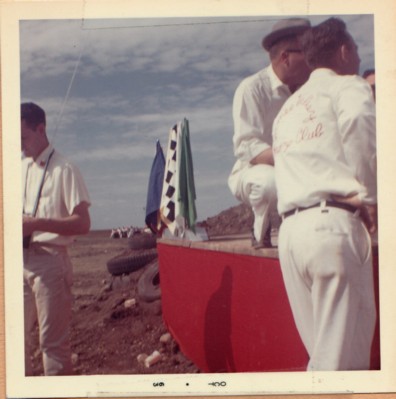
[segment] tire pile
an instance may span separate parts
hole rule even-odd
[[[156,246],[156,236],[151,233],[147,233],[143,231],[137,231],[128,238],[128,246],[130,250],[122,254],[116,256],[107,261],[107,268],[109,272],[114,278],[120,276],[127,275],[140,269],[146,266],[146,269],[139,279],[137,287],[139,298],[146,302],[151,302],[160,299],[161,295],[159,273],[158,256]]]

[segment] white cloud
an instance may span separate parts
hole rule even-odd
[[[155,151],[155,141],[159,138],[165,152],[170,128],[185,116],[190,122],[191,139],[198,194],[199,214],[202,219],[236,202],[229,192],[226,181],[234,160],[232,149],[233,124],[231,110],[234,91],[241,79],[265,66],[267,62],[267,56],[261,47],[261,40],[274,21],[267,17],[260,22],[235,22],[238,18],[233,18],[234,22],[229,24],[195,24],[203,19],[85,20],[83,24],[80,20],[26,21],[21,22],[21,39],[22,97],[38,102],[47,112],[50,137],[60,123],[54,142],[62,152],[80,165],[93,199],[93,227],[103,227],[111,220],[125,220],[125,213],[142,219],[149,172]],[[363,66],[373,63],[373,41],[370,36],[372,24],[362,26],[362,19],[355,16],[345,17],[348,27],[358,44]],[[59,124],[62,106],[80,51],[82,58]],[[311,19],[315,25],[328,17],[319,16]],[[182,22],[186,24],[169,26],[157,26]],[[117,206],[112,206],[113,198],[117,198]],[[135,28],[139,25],[152,26]]]
[[[26,21],[21,23],[22,73],[30,73],[32,77],[45,76],[55,76],[73,70],[80,51],[84,52],[79,73],[86,75],[94,73],[107,75],[123,71],[133,72],[144,68],[149,71],[175,71],[186,67],[203,71],[208,71],[219,68],[225,69],[232,67],[234,60],[230,57],[222,57],[229,52],[231,42],[232,48],[252,48],[247,35],[242,34],[243,24],[239,23],[228,26],[225,35],[223,24],[197,25],[179,25],[164,27],[155,26],[157,20],[153,20],[153,26],[144,28],[131,28],[119,29],[115,23],[113,29],[82,29],[81,21],[76,20],[62,21]],[[261,40],[255,36],[255,42]],[[249,56],[244,59],[249,60]]]

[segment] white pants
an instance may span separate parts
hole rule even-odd
[[[69,258],[65,250],[51,254],[41,249],[32,249],[24,250],[24,299],[25,341],[25,374],[28,376],[32,375],[31,356],[31,333],[36,321],[38,319],[40,348],[43,356],[44,375],[68,375],[72,374],[70,341],[69,337],[72,303],[71,287],[72,281],[72,270]]]
[[[370,354],[376,319],[372,263],[371,242],[368,232],[359,217],[347,211],[331,207],[327,208],[313,208],[288,217],[282,223],[279,234],[279,256],[284,280],[291,307],[298,330],[310,357],[308,370],[367,370],[370,366]]]
[[[241,173],[238,186],[238,192],[234,194],[242,202],[251,206],[254,216],[254,224],[253,229],[256,240],[261,241],[269,226],[271,213],[276,213],[276,203],[277,199],[274,172],[274,167],[269,165],[260,165],[251,166]]]

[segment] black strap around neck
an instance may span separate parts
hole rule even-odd
[[[54,148],[49,155],[46,161],[42,177],[38,191],[35,202],[32,214],[31,216],[36,216],[41,195],[45,179],[46,172],[47,172],[50,161],[51,158],[54,152]],[[27,190],[28,172],[31,165],[30,163],[29,165],[26,172],[25,186],[24,201],[24,209],[26,200]]]

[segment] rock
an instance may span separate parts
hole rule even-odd
[[[164,344],[166,344],[170,342],[172,338],[170,333],[167,333],[163,334],[160,338],[160,342]]]
[[[112,284],[108,283],[107,283],[103,286],[102,291],[104,293],[112,291]]]
[[[78,363],[79,358],[78,354],[74,353],[73,353],[71,357],[71,361],[74,366]]]
[[[148,357],[148,355],[144,353],[142,353],[137,356],[137,360],[138,362],[143,364]]]
[[[130,298],[132,299],[128,299],[124,301],[124,307],[127,308],[131,308],[135,306],[136,306],[136,299],[134,298]]]
[[[160,361],[162,358],[162,356],[159,351],[155,350],[152,354],[145,359],[144,363],[146,367],[147,368],[148,368]]]

